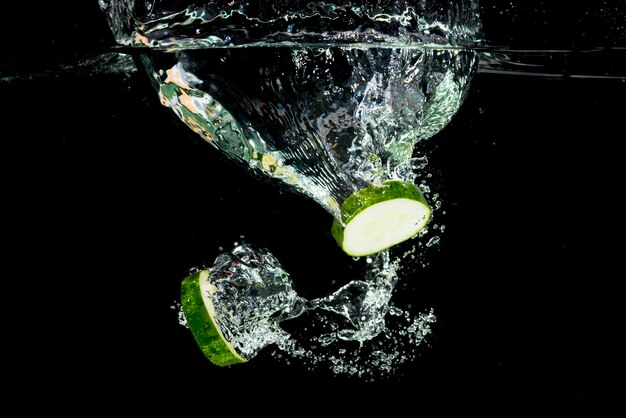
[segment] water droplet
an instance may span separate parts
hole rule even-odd
[[[429,240],[426,244],[427,247],[431,247],[438,244],[440,241],[440,237],[438,236],[434,236],[429,239]]]

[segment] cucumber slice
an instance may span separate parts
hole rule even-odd
[[[215,319],[215,310],[212,297],[216,290],[215,286],[211,284],[208,278],[209,274],[208,270],[202,270],[192,274],[183,280],[181,286],[181,305],[188,325],[199,347],[207,358],[217,366],[226,366],[245,362],[248,360],[240,355],[225,337]]]
[[[426,226],[431,216],[431,209],[419,188],[412,183],[394,180],[386,182],[379,186],[371,185],[349,196],[341,206],[342,223],[334,220],[331,232],[336,241],[345,252],[352,256],[364,256],[376,253],[391,247],[416,235]]]

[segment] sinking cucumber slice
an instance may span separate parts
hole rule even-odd
[[[226,366],[246,362],[246,358],[242,357],[226,338],[215,319],[215,309],[212,296],[217,290],[208,280],[209,274],[208,270],[202,270],[192,274],[183,280],[181,284],[181,304],[188,326],[192,333],[197,344],[207,358],[217,366]]]
[[[427,224],[431,216],[431,209],[419,188],[412,183],[394,180],[386,182],[379,186],[371,185],[349,196],[341,206],[342,223],[334,220],[331,233],[344,252],[352,256],[366,256],[382,251],[413,237],[421,231]]]

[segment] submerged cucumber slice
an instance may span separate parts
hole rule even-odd
[[[386,182],[379,186],[371,185],[349,196],[341,206],[341,213],[343,225],[335,219],[331,230],[332,234],[342,249],[348,254],[354,256],[364,256],[376,253],[391,247],[416,235],[425,227],[431,217],[431,208],[427,203],[420,189],[412,183],[394,180]]]
[[[193,335],[197,344],[207,358],[213,363],[219,366],[227,366],[248,361],[240,355],[225,337],[215,319],[215,310],[212,297],[216,289],[208,280],[209,270],[202,270],[192,274],[183,280],[181,286],[181,303],[187,324]]]

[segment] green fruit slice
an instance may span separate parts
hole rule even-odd
[[[215,309],[212,296],[218,290],[208,279],[209,274],[208,270],[202,270],[192,274],[183,280],[181,286],[181,305],[188,325],[199,347],[207,358],[217,366],[227,366],[248,361],[242,357],[225,337],[218,324],[215,320]]]
[[[376,253],[391,247],[414,236],[424,228],[430,219],[431,215],[431,209],[419,188],[412,183],[394,180],[386,182],[379,186],[371,185],[349,196],[341,206],[341,213],[343,225],[335,219],[331,231],[333,236],[344,251],[348,254],[354,256],[364,256]]]

